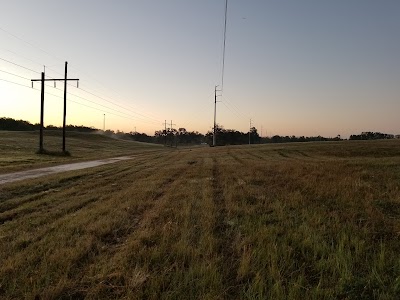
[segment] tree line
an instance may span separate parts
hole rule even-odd
[[[205,144],[212,145],[213,141],[213,131],[208,131],[205,135],[196,131],[189,131],[184,128],[174,129],[169,128],[155,131],[153,136],[144,133],[134,132],[126,133],[122,131],[117,131],[109,130],[103,131],[93,127],[66,125],[66,131],[87,132],[102,132],[106,135],[128,140],[142,142],[163,144],[167,146],[190,145],[196,145]],[[229,145],[252,144],[280,143],[297,142],[330,141],[340,141],[344,140],[339,136],[326,138],[321,136],[309,137],[302,136],[298,137],[294,136],[285,136],[275,135],[271,137],[260,137],[256,128],[252,127],[248,133],[232,129],[225,129],[222,125],[217,125],[216,130],[217,142],[217,146]],[[26,121],[2,117],[0,120],[0,130],[17,131],[34,131],[39,130],[40,124],[32,124]],[[363,132],[358,135],[351,135],[349,140],[364,140],[391,139],[398,137],[391,134],[386,134],[378,132]],[[62,127],[58,127],[51,125],[47,125],[44,130],[62,130]]]
[[[359,135],[351,135],[349,139],[352,140],[369,140],[388,139],[394,139],[395,137],[396,136],[392,134],[388,134],[377,132],[363,132]]]

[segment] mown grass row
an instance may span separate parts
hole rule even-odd
[[[181,150],[102,167],[18,183],[2,187],[0,199],[0,241],[0,298],[81,299],[116,298],[145,299],[397,299],[400,294],[400,240],[400,194],[399,190],[400,168],[399,142],[383,142],[365,143],[322,143],[243,147],[227,147],[193,150]],[[337,146],[338,155],[330,155]],[[358,156],[354,149],[360,148]]]

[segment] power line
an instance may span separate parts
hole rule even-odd
[[[32,47],[36,48],[58,60],[62,59],[58,57],[33,44],[25,40],[6,30],[0,27],[0,30],[29,45]],[[112,104],[120,107],[129,111],[131,111],[130,110],[126,108],[105,99],[105,98],[98,96],[93,93],[86,91],[82,89],[84,91]],[[20,67],[39,74],[41,73],[12,62],[5,59],[0,58],[1,59],[5,61]],[[140,115],[145,118],[156,120],[158,122],[160,121],[156,119],[137,112],[132,112],[135,114]],[[56,73],[61,74],[56,71],[50,68],[48,68]],[[76,68],[74,69],[76,69],[81,72],[83,72]],[[48,77],[52,78],[49,76],[48,76]]]
[[[146,116],[140,113],[135,112],[111,101],[95,94],[84,89],[80,88],[80,90],[89,94],[105,101],[119,107],[129,111],[133,113],[141,116],[145,118],[152,119],[158,122],[157,123],[160,121],[153,118]]]
[[[133,113],[137,115],[139,115],[145,118],[152,119],[158,122],[159,122],[159,120],[141,113],[135,112],[120,105],[115,103],[95,94],[82,89],[83,91],[88,93],[98,98],[108,102],[119,107],[132,112]],[[12,36],[17,39],[35,48],[36,48],[58,60],[62,60],[61,59],[37,46],[25,40],[6,30],[0,27],[0,31],[1,30]],[[7,62],[15,65],[33,72],[40,74],[40,72],[35,71],[26,67],[20,65],[5,59],[1,58],[0,59],[1,59]],[[53,71],[58,74],[63,75],[51,68],[47,67],[49,69]],[[73,68],[81,72],[83,72],[82,71],[74,67],[71,68]],[[40,65],[39,63],[31,60],[31,61]],[[51,76],[47,76],[47,77],[52,78]],[[7,50],[8,51],[12,52],[13,51]],[[90,77],[92,76],[87,75]]]
[[[21,86],[31,89],[31,87],[29,86],[18,83],[11,81],[3,79],[0,79],[0,81],[4,81],[5,82],[10,83]]]
[[[224,82],[224,74],[225,62],[225,58],[226,40],[226,30],[227,20],[227,16],[228,0],[226,0],[225,3],[225,12],[224,29],[223,47],[223,51],[222,68],[222,72],[221,85],[221,89],[223,92]]]
[[[13,76],[28,80],[30,80],[29,78],[18,75],[7,71],[1,70],[0,71],[1,72],[2,72]]]
[[[242,112],[235,104],[234,106],[234,103],[228,100],[229,99],[225,97],[227,96],[222,96],[223,100],[222,102],[227,104],[238,114],[242,117],[246,119],[250,118],[247,115],[243,113]]]
[[[34,48],[36,48],[50,56],[58,60],[59,60],[63,61],[64,60],[50,53],[35,45],[25,40],[10,32],[0,27],[0,30],[19,40],[29,45]]]
[[[124,118],[131,120],[133,120],[133,117],[122,116],[108,111],[104,110],[91,106],[84,104],[80,102],[69,99],[66,101],[75,103],[79,105],[80,105],[105,113],[111,114],[119,117]],[[50,95],[57,98],[63,99],[63,97],[49,92],[45,92],[45,94]],[[49,87],[54,88],[54,87],[50,85],[45,85]],[[32,88],[35,89],[33,90],[40,91],[40,90],[36,88]],[[62,91],[61,89],[55,88],[56,89]],[[27,87],[31,89],[31,87],[25,86]],[[67,94],[74,95],[70,93],[69,93]],[[111,108],[105,107],[108,109],[110,109]],[[84,99],[88,101],[90,100]]]
[[[221,101],[224,106],[239,118],[242,118],[242,116],[240,115],[235,111],[230,108],[225,102]]]
[[[124,109],[133,113],[136,115],[142,116],[144,118],[135,117],[133,118],[140,119],[144,122],[150,122],[143,119],[143,118],[156,120],[158,124],[159,120],[141,113],[135,112],[120,105],[108,100],[103,97],[97,95],[86,90],[83,89],[81,90],[91,95],[108,102],[114,105]],[[0,27],[0,30],[29,45],[32,47],[36,48],[50,56],[57,59],[57,60],[61,60],[62,59],[29,42],[6,30]],[[10,61],[2,58],[0,58],[0,59],[9,63],[25,69],[35,73],[41,74],[40,73],[31,69]],[[56,71],[48,67],[48,68],[56,73],[61,74]],[[31,61],[40,65],[39,63],[32,60]],[[73,67],[75,69],[81,72],[83,71]],[[51,76],[47,76],[47,77],[52,78]],[[6,51],[13,52],[9,50],[8,50]],[[25,58],[26,59],[30,60],[31,59]],[[87,75],[90,77],[92,76]],[[15,51],[14,54],[16,54]],[[5,81],[7,80],[2,80]],[[95,104],[98,105],[100,104]]]
[[[123,118],[131,120],[135,119],[131,116],[129,117],[116,114],[108,111],[84,104],[80,102],[69,99],[66,101],[72,102],[76,104],[90,108],[101,112],[105,112],[109,114],[117,116]],[[20,86],[24,87],[31,90],[40,91],[40,90],[36,88],[32,88],[31,86],[25,85],[19,83],[4,79],[0,79],[0,81],[2,81]],[[45,94],[58,98],[63,99],[63,97],[46,91]],[[50,85],[45,85],[48,87],[50,87],[61,91],[61,89],[55,88],[54,87]],[[105,107],[108,109],[111,109],[107,107]],[[90,100],[84,99],[88,101]]]
[[[31,69],[18,64],[13,62],[0,57],[0,60],[2,60],[11,64],[15,65],[19,67],[30,71],[35,73],[39,73],[40,75],[40,72],[35,71]]]
[[[9,52],[22,58],[29,61],[41,66],[42,66],[44,65],[36,61],[26,57],[16,52],[2,47],[1,49],[2,49]]]
[[[138,118],[137,117],[126,113],[115,109],[96,102],[88,99],[84,97],[77,95],[73,93],[67,92],[67,94],[72,96],[83,100],[94,104],[116,112],[130,117],[128,118],[131,119],[139,120],[146,123],[154,124],[158,124],[158,123],[151,121],[145,120]],[[57,90],[62,91],[62,90],[56,87],[54,87],[50,85],[46,85],[46,86]],[[88,107],[93,108],[93,107],[92,106],[88,106],[76,101],[68,100],[69,101],[70,101],[81,104]],[[97,108],[94,108],[100,111],[110,113],[109,111],[105,111]],[[62,98],[61,96],[57,96],[55,97]],[[127,118],[129,117],[125,117],[123,118]]]
[[[123,114],[129,115],[129,116],[142,121],[142,122],[149,123],[157,124],[160,122],[156,121],[148,121],[145,119],[135,116],[130,115],[120,111],[114,109],[103,105],[93,101],[89,100],[86,98],[68,92],[68,94],[87,101],[92,103],[106,108]],[[80,88],[80,90],[100,99],[105,101],[116,106],[124,109],[134,114],[139,115],[145,118],[150,119],[152,119],[151,118],[139,113],[135,112],[120,105],[103,97],[97,95],[84,89]],[[53,70],[56,73],[61,74],[57,72],[50,68],[47,69]],[[52,78],[53,77],[45,75],[48,77]],[[73,85],[69,84],[68,85],[76,87]],[[51,87],[54,88],[56,87]]]
[[[158,124],[158,122],[150,120],[148,120],[135,116],[125,113],[115,109],[109,107],[98,103],[81,96],[68,92],[66,93],[68,94],[81,99],[92,103],[96,105],[101,106],[107,109],[115,111],[119,113],[124,114],[130,117],[143,122],[153,124]],[[141,114],[134,112],[113,102],[96,95],[81,88],[79,89],[81,90],[96,97],[106,101],[112,104],[120,107],[132,113],[136,114],[141,115]],[[50,86],[52,85],[45,85],[48,87],[62,91],[62,90],[56,87]],[[52,77],[45,75],[48,77],[52,78]],[[71,84],[68,85],[72,86]],[[75,87],[74,84],[73,87]]]
[[[90,75],[88,73],[81,70],[75,67],[71,66],[71,68],[75,69],[80,72],[85,74],[90,78],[97,84],[102,87],[106,86],[105,85]],[[150,113],[147,113],[146,116],[148,118],[152,118],[153,120],[157,120],[157,122],[161,122],[158,120],[160,120],[159,116],[156,116]],[[107,89],[111,91],[120,98],[125,98],[122,96],[116,91],[110,88]],[[137,110],[139,110],[140,106],[140,105],[137,107],[132,107],[132,109]],[[100,94],[102,94],[101,92]],[[97,91],[96,92],[97,94]],[[150,117],[151,116],[153,117]]]
[[[190,120],[184,123],[183,123],[182,127],[186,128],[186,126],[201,117],[200,113],[198,112],[203,112],[210,109],[208,105],[201,105],[203,106],[199,109],[196,109],[194,116],[192,114]],[[209,94],[205,99],[208,99],[215,93],[213,92]]]

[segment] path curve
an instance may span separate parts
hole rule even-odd
[[[0,185],[4,184],[18,181],[26,179],[38,178],[47,175],[54,174],[68,171],[77,170],[95,167],[103,165],[131,159],[134,158],[131,156],[125,156],[121,157],[118,157],[99,160],[67,164],[30,170],[11,173],[5,174],[0,174]]]

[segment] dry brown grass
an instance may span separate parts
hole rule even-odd
[[[397,299],[400,292],[399,224],[400,212],[400,141],[380,141],[225,147],[180,150],[158,153],[111,165],[0,186],[0,298],[57,299],[283,299]]]
[[[39,142],[39,132],[24,132],[0,131],[0,174],[16,171],[68,163],[120,156],[129,155],[151,151],[160,151],[163,147],[159,145],[122,140],[113,139],[102,134],[92,133],[67,132],[66,145],[66,149],[72,155],[68,156],[62,155],[62,133],[57,131],[44,131],[44,149],[52,155],[41,154],[37,154]]]

